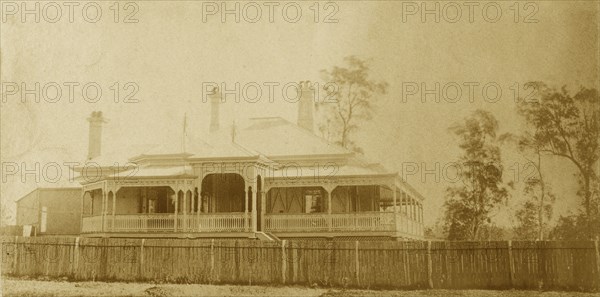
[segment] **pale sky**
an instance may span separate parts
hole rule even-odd
[[[354,55],[371,61],[371,77],[389,82],[388,94],[378,98],[374,119],[363,126],[355,138],[369,158],[380,162],[391,170],[402,173],[403,164],[425,164],[429,169],[456,161],[460,153],[455,140],[446,129],[478,108],[489,110],[499,119],[502,132],[518,132],[521,120],[515,115],[512,87],[535,79],[553,86],[598,86],[599,71],[598,2],[539,1],[532,17],[537,23],[522,22],[534,9],[521,6],[516,23],[513,2],[498,2],[503,13],[497,23],[486,22],[476,7],[473,23],[468,21],[468,8],[462,7],[462,19],[456,23],[434,22],[432,17],[421,23],[420,14],[403,16],[401,2],[385,1],[332,2],[334,6],[325,7],[327,2],[320,2],[319,24],[314,22],[313,2],[297,2],[304,12],[298,23],[285,22],[280,10],[275,11],[273,24],[269,22],[266,7],[258,23],[235,22],[231,16],[222,24],[219,14],[209,16],[203,23],[201,1],[138,1],[137,23],[114,22],[110,2],[99,2],[103,13],[98,23],[89,23],[82,19],[80,9],[76,8],[74,22],[69,24],[66,9],[58,23],[22,21],[19,15],[9,16],[1,24],[1,82],[24,82],[32,89],[34,84],[77,82],[75,102],[70,103],[65,92],[58,103],[39,102],[19,103],[19,95],[8,96],[2,104],[1,162],[35,163],[82,161],[87,151],[87,118],[91,111],[101,110],[109,120],[103,132],[103,152],[144,143],[171,143],[178,146],[184,112],[190,117],[190,128],[197,133],[206,133],[210,106],[201,101],[202,82],[224,82],[228,85],[271,82],[320,81],[319,70],[342,64],[344,56]],[[432,88],[437,81],[441,84],[473,82],[481,86],[494,82],[502,88],[502,96],[498,102],[488,103],[477,94],[471,104],[464,92],[457,103],[420,102],[419,93],[402,103],[402,84],[415,83]],[[277,98],[274,102],[230,102],[222,109],[225,119],[267,116],[280,116],[296,122],[296,105]],[[438,183],[432,174],[422,180],[420,173],[406,178],[425,198],[425,223],[432,224],[440,217],[448,178],[441,177]],[[572,166],[552,159],[551,182],[559,197],[556,206],[558,213],[577,206]],[[36,186],[29,175],[23,183],[18,176],[1,183],[2,204],[14,208],[13,202]],[[135,96],[139,103],[115,103],[111,89],[115,82],[133,82],[140,88]],[[81,87],[90,81],[101,85],[103,96],[98,103],[87,103],[81,96]],[[497,215],[501,223],[510,225],[510,208],[521,201],[518,190],[508,206]],[[524,161],[507,148],[503,157],[507,166]],[[323,18],[336,7],[340,9],[333,15],[338,23],[322,23]],[[121,7],[120,20],[132,10]],[[513,174],[513,169],[506,169],[505,174]],[[121,98],[129,92],[121,90]],[[522,185],[522,177],[514,181]]]

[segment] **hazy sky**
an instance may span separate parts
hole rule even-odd
[[[76,82],[74,102],[69,103],[66,85],[58,103],[34,102],[31,96],[26,104],[19,103],[19,94],[6,97],[1,113],[2,162],[35,163],[82,161],[87,151],[87,117],[93,110],[102,110],[109,121],[104,130],[103,151],[108,152],[136,144],[171,142],[179,146],[183,114],[187,112],[193,133],[205,133],[208,126],[209,105],[202,102],[202,82],[235,84],[276,82],[281,85],[305,80],[320,81],[319,71],[343,63],[343,57],[354,55],[371,61],[371,77],[389,83],[388,94],[378,98],[375,118],[363,126],[355,138],[369,157],[400,173],[410,164],[432,168],[456,161],[460,153],[448,127],[478,108],[489,110],[498,118],[503,132],[519,131],[520,123],[514,112],[514,85],[538,79],[554,86],[597,86],[599,69],[598,2],[539,1],[527,7],[521,2],[516,8],[512,2],[497,2],[502,12],[497,22],[485,21],[496,15],[485,1],[474,7],[473,22],[469,21],[469,8],[458,2],[440,2],[440,22],[430,15],[422,22],[420,10],[413,15],[403,12],[402,2],[379,1],[319,2],[319,23],[315,22],[315,2],[296,2],[303,10],[298,23],[286,22],[281,9],[287,2],[278,2],[272,24],[268,19],[268,8],[262,4],[262,18],[256,23],[248,23],[242,15],[238,24],[230,14],[223,24],[219,11],[203,20],[203,2],[183,1],[146,1],[137,3],[136,23],[122,23],[133,7],[120,6],[119,22],[115,23],[112,2],[98,2],[103,14],[97,23],[86,22],[81,14],[83,3],[75,8],[74,21],[70,24],[66,6],[58,23],[49,23],[42,17],[38,24],[31,17],[23,23],[19,14],[6,16],[1,23],[1,82],[25,82],[30,89],[35,84]],[[226,119],[262,116],[279,116],[296,121],[296,105],[277,97],[270,103],[265,94],[259,103],[229,102],[222,110]],[[452,177],[427,175],[425,181],[419,173],[406,179],[425,196],[426,223],[431,224],[440,216],[445,188]],[[567,163],[552,159],[551,182],[559,197],[558,211],[575,206],[573,168]],[[402,85],[415,84],[432,89],[437,81],[441,86],[458,84],[464,87],[457,103],[435,102],[430,95],[423,104],[420,91],[403,102]],[[35,187],[34,177],[28,176],[24,182],[9,177],[1,185],[2,202],[7,205]],[[139,103],[115,103],[112,88],[116,81],[120,83],[122,98],[131,91],[122,89],[127,82],[134,82],[139,88],[135,96]],[[92,81],[101,86],[102,98],[96,103],[86,102],[81,96],[82,86]],[[502,95],[496,103],[487,102],[480,93],[485,84],[501,86]],[[519,162],[522,171],[524,163],[511,149],[505,149],[506,166]],[[473,102],[469,102],[465,83],[477,84]],[[446,19],[455,17],[455,6],[462,12],[459,22],[451,23]],[[503,210],[498,216],[502,222],[510,222],[509,212]],[[338,23],[323,23],[324,18],[331,12]],[[518,190],[508,209],[519,203]],[[505,168],[505,175],[514,174],[514,170]],[[255,15],[249,6],[247,19]],[[427,1],[428,8],[434,8],[435,2]],[[294,16],[294,10],[289,8],[287,17]],[[522,174],[514,181],[522,185]],[[236,2],[227,2],[232,9]],[[51,7],[47,15],[53,16]]]

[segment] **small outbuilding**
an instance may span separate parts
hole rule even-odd
[[[19,226],[32,226],[32,235],[76,235],[80,233],[81,223],[81,197],[82,189],[79,187],[71,187],[49,188],[39,187],[22,197],[16,201],[17,209],[16,224]]]

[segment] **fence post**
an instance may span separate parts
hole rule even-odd
[[[80,237],[76,237],[75,242],[73,257],[73,263],[71,273],[73,275],[75,275],[78,268],[79,250],[79,245]]]
[[[211,276],[211,282],[212,284],[212,280],[215,279],[214,276],[214,262],[215,258],[214,253],[214,239],[211,239],[211,248],[210,252],[211,256],[210,270]]]
[[[510,240],[508,240],[508,261],[509,271],[510,285],[512,289],[514,286],[514,265],[512,249],[512,241]]]
[[[18,262],[18,252],[19,248],[18,241],[18,236],[15,236],[15,242],[14,247],[15,245],[14,256],[14,262],[13,260],[14,267],[13,271],[15,275],[18,275],[18,267],[19,269]]]
[[[286,244],[286,240],[282,240],[281,244],[282,260],[282,269],[281,267],[282,273],[282,284],[284,284],[286,283],[287,265],[286,261],[287,261],[285,246]]]
[[[432,272],[433,274],[432,268],[432,264],[431,245],[431,241],[428,241],[427,244],[427,263],[428,281],[428,285],[430,289],[433,289],[433,285]]]
[[[139,264],[140,262],[139,269],[139,274],[140,279],[143,279],[143,275],[144,259],[144,251],[145,239],[143,239],[141,240],[140,249],[140,259]]]
[[[598,238],[595,242],[596,260],[597,272],[597,276],[599,276],[600,278],[600,254],[599,241]],[[600,282],[598,285],[598,288],[600,288]]]
[[[295,283],[297,282],[298,272],[299,258],[298,260],[298,247],[297,249],[298,244],[294,244],[292,248],[292,259],[293,279],[293,283]]]
[[[355,274],[357,286],[360,286],[360,282],[359,271],[360,267],[359,258],[359,240],[355,241]]]
[[[108,274],[108,272],[107,274],[109,262],[108,260],[109,256],[108,252],[109,246],[109,241],[112,240],[108,237],[103,237],[101,241],[101,253],[102,257],[101,264],[101,274],[99,278],[102,279],[106,279]]]

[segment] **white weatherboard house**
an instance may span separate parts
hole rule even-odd
[[[233,132],[220,129],[219,116],[220,94],[217,90],[210,97],[211,103],[210,136],[179,147],[172,144],[151,148],[144,153],[130,156],[128,160],[136,166],[113,168],[116,160],[107,155],[100,154],[103,119],[101,112],[94,112],[90,118],[89,161],[95,166],[83,166],[77,170],[83,175],[80,179],[83,189],[81,234],[89,236],[132,237],[163,237],[258,238],[262,240],[275,240],[279,238],[356,238],[378,240],[423,239],[423,197],[395,173],[387,171],[379,164],[368,163],[356,154],[341,147],[327,142],[313,133],[313,99],[307,83],[302,83],[303,90],[299,103],[297,124],[275,117],[251,119]]]

